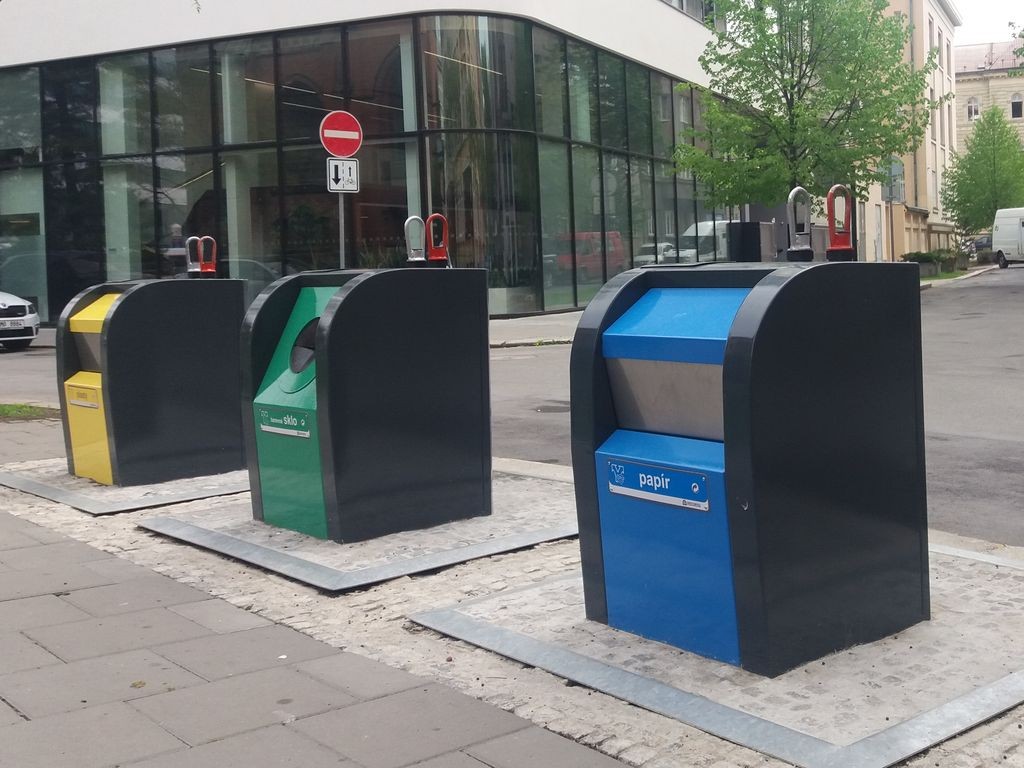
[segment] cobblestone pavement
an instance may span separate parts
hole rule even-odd
[[[134,526],[142,518],[169,513],[167,507],[95,519],[64,506],[0,488],[0,508],[93,545],[337,647],[435,679],[633,765],[649,768],[752,766],[782,765],[774,760],[596,692],[569,684],[543,671],[521,665],[417,627],[405,618],[410,613],[528,586],[579,571],[578,544],[573,540],[546,544],[527,550],[463,564],[429,575],[400,579],[333,598],[276,576],[141,531]],[[1021,707],[1004,716],[936,748],[910,763],[916,767],[1023,765]],[[1024,559],[1024,552],[940,535],[942,542]],[[988,654],[988,648],[978,647],[976,654]]]

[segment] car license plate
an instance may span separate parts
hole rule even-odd
[[[18,329],[24,327],[24,320],[18,319],[0,319],[0,329]]]

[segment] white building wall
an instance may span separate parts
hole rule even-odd
[[[298,2],[253,2],[246,0],[199,0],[199,12],[193,0],[1,0],[0,25],[4,45],[0,46],[0,67],[203,40],[404,14],[427,14],[437,12],[511,15],[536,21],[681,79],[700,84],[707,82],[696,59],[711,36],[702,24],[659,0],[448,0],[439,6],[413,0],[379,0],[356,2],[349,0],[302,0]]]

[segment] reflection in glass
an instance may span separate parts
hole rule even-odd
[[[314,147],[287,148],[284,153],[283,178],[284,182],[285,226],[284,246],[286,270],[297,271],[340,267],[340,246],[339,205],[344,204],[343,195],[326,192],[324,151],[319,145]]]
[[[106,266],[107,280],[122,280],[160,277],[155,242],[152,175],[152,165],[149,157],[108,160],[101,163],[104,213]]]
[[[214,169],[210,154],[177,154],[157,156],[158,185],[156,189],[156,200],[159,213],[160,273],[162,277],[179,277],[187,273],[187,260],[184,241],[191,236],[218,236],[218,207],[214,189]]]
[[[104,235],[102,185],[98,164],[80,162],[66,165],[55,164],[46,168],[43,179],[45,207],[48,304],[51,316],[57,314],[77,293],[104,280]]]
[[[422,20],[422,59],[426,106],[426,126],[435,129],[482,128],[514,128],[534,130],[534,97],[530,51],[531,43],[530,26],[524,22],[507,19],[477,16],[437,16]]]
[[[342,81],[342,59],[341,36],[339,30],[327,30],[312,33],[306,32],[280,35],[278,40],[281,104],[282,139],[304,139],[311,142],[319,141],[319,126],[323,118],[329,111],[344,108]]]
[[[219,274],[246,280],[246,297],[249,302],[269,283],[281,276],[280,219],[276,149],[265,149],[226,152],[221,155],[221,169],[223,184],[221,238],[218,243]]]
[[[399,133],[416,130],[415,79],[411,21],[396,21],[367,24],[350,27],[348,33],[348,65],[350,88],[350,111],[360,120],[365,134],[369,136]]]
[[[652,154],[652,106],[650,89],[651,77],[649,70],[630,61],[626,66],[626,88],[628,111],[627,123],[629,147],[631,153]]]
[[[570,121],[572,139],[593,143],[599,143],[599,116],[597,92],[597,74],[596,53],[593,48],[574,40],[568,40],[567,45]]]
[[[219,86],[219,94],[221,143],[228,145],[275,139],[273,44],[270,37],[245,40],[235,40],[217,44],[214,48],[216,81]]]
[[[673,263],[678,260],[677,247],[677,238],[675,188],[675,172],[672,164],[659,162],[655,164],[654,189],[656,240],[658,244],[657,263]]]
[[[149,56],[143,53],[112,57],[99,62],[97,67],[99,83],[99,119],[101,150],[104,155],[111,155],[150,152],[151,147],[151,121],[149,70]]]
[[[0,167],[20,165],[27,162],[42,161],[39,86],[39,72],[36,67],[25,68],[0,71],[0,113]]]
[[[204,147],[212,144],[211,123],[209,50],[206,44],[155,51],[153,55],[156,76],[155,83],[155,112],[159,148],[173,148]]]
[[[491,314],[513,314],[540,310],[539,286],[540,276],[539,257],[536,147],[532,137],[520,135],[447,133],[430,138],[431,210],[440,211],[448,218],[451,256],[456,267],[486,267],[490,273],[489,305]]]
[[[688,238],[688,244],[696,247],[697,261],[711,261],[715,259],[716,249],[716,237],[719,225],[715,223],[713,210],[706,202],[706,192],[699,183],[697,187],[696,211],[697,219],[692,236]]]
[[[364,144],[359,154],[360,168],[360,192],[353,196],[353,216],[352,231],[358,266],[362,268],[376,268],[405,266],[407,256],[404,235],[404,222],[411,215],[421,215],[419,179],[419,160],[416,141],[411,140],[390,143]]]
[[[602,50],[598,55],[598,76],[600,108],[601,142],[604,146],[625,149],[627,145],[627,122],[625,92],[625,72],[623,60]]]
[[[695,185],[693,179],[679,175],[676,180],[677,202],[676,212],[677,218],[677,227],[680,234],[679,239],[679,249],[678,253],[680,262],[693,262],[697,261],[696,242],[696,230]]]
[[[630,160],[630,190],[632,233],[632,261],[623,268],[646,263],[657,262],[659,244],[655,241],[655,213],[653,203],[653,190],[652,167],[650,160],[633,157]],[[610,268],[608,277],[612,277]]]
[[[43,152],[45,160],[75,160],[97,156],[96,108],[97,96],[96,80],[91,66],[84,66],[78,61],[71,60],[47,63],[41,67],[42,99]]]
[[[534,67],[536,90],[537,131],[541,133],[559,136],[566,135],[566,101],[567,97],[566,82],[566,62],[565,39],[561,36],[539,27],[534,29]]]
[[[633,247],[630,220],[630,186],[629,163],[626,156],[605,152],[603,158],[604,219],[605,228],[604,239],[605,245],[606,267],[605,280],[631,267]]]
[[[656,73],[651,73],[653,136],[653,153],[659,158],[671,160],[674,144],[673,101],[672,82],[666,76]]]
[[[0,290],[14,294],[36,303],[40,316],[44,320],[50,319],[48,300],[45,242],[45,219],[42,170],[37,167],[0,171]]]
[[[574,248],[576,261],[577,303],[581,306],[585,305],[603,284],[602,205],[602,183],[600,165],[600,156],[597,150],[589,147],[572,146],[573,212],[575,228],[571,243],[562,243],[560,252],[565,253],[567,249]],[[617,244],[619,257],[624,256],[620,238]]]
[[[544,309],[566,308],[574,306],[572,278],[573,274],[572,234],[569,156],[569,148],[566,144],[540,140],[539,145],[540,206],[541,216],[541,244],[544,292]]]

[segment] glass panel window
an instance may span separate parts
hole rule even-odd
[[[503,128],[534,129],[534,93],[530,52],[531,42],[530,27],[527,23],[508,19],[471,16],[438,16],[422,20],[422,48],[427,127],[437,129],[480,128]]]
[[[572,146],[573,212],[575,227],[571,242],[559,243],[560,254],[574,251],[576,262],[577,296],[578,305],[583,306],[593,297],[603,284],[602,199],[602,183],[599,152],[591,147]]]
[[[210,146],[212,142],[210,88],[210,69],[209,50],[205,44],[157,51],[153,55],[155,74],[155,109],[158,143],[159,148],[181,148]]]
[[[1011,113],[1010,115],[1012,119],[1019,119],[1024,118],[1024,97],[1019,93],[1015,93],[1011,98]]]
[[[672,156],[674,144],[673,100],[672,81],[666,77],[656,73],[651,73],[653,140],[653,153],[660,158],[669,160]]]
[[[980,103],[977,97],[968,97],[967,104],[967,119],[970,121],[976,120],[980,115]]]
[[[415,76],[411,21],[399,21],[352,26],[348,33],[348,68],[350,80],[350,111],[359,118],[365,134],[369,136],[393,134],[416,130]]]
[[[177,154],[157,156],[158,183],[156,197],[159,214],[160,272],[162,277],[181,276],[187,274],[187,259],[184,240],[191,236],[218,236],[218,207],[214,189],[214,168],[211,154]]]
[[[597,92],[597,67],[595,49],[570,39],[567,44],[569,101],[571,135],[574,140],[592,143],[599,143],[599,116]]]
[[[491,314],[515,314],[539,310],[541,306],[537,187],[537,150],[533,138],[521,135],[450,133],[430,138],[432,210],[439,210],[448,218],[451,256],[456,267],[486,267],[489,271],[489,307]]]
[[[150,152],[151,148],[151,123],[149,55],[142,53],[114,57],[100,61],[97,68],[99,81],[99,121],[101,150],[104,155],[114,155]]]
[[[336,268],[340,267],[340,244],[339,205],[344,204],[345,195],[327,192],[325,182],[325,152],[319,145],[314,147],[288,148],[284,153],[285,250],[287,272],[314,269]]]
[[[270,140],[276,138],[276,124],[274,94],[274,62],[272,39],[266,38],[238,40],[217,44],[214,49],[216,82],[219,90],[219,122],[221,142],[227,145]]]
[[[650,73],[647,69],[631,62],[626,65],[626,89],[628,110],[627,119],[629,148],[632,153],[652,154],[652,109]]]
[[[419,179],[419,157],[415,140],[364,144],[359,153],[360,191],[350,196],[354,207],[352,227],[358,267],[377,268],[405,266],[407,257],[404,234],[404,222],[411,215],[422,215]]]
[[[698,184],[697,190],[696,211],[697,219],[689,236],[685,238],[689,247],[695,248],[697,261],[711,261],[716,259],[716,235],[719,225],[715,222],[713,209],[706,204],[706,194]]]
[[[678,260],[677,247],[677,240],[675,188],[675,176],[674,167],[669,163],[654,163],[654,203],[656,235],[656,263],[673,263]]]
[[[676,126],[674,132],[674,140],[678,143],[684,143],[693,144],[693,139],[686,136],[685,132],[694,128],[694,117],[692,88],[685,83],[676,83],[674,87],[675,95],[675,116]]]
[[[0,290],[11,293],[35,303],[42,319],[52,319],[48,304],[47,270],[45,232],[45,218],[43,187],[43,171],[39,167],[0,171]]]
[[[633,249],[630,219],[630,183],[629,164],[626,156],[604,152],[602,159],[602,166],[604,214],[605,280],[631,267]],[[646,198],[650,201],[650,192]]]
[[[602,145],[625,150],[627,137],[626,124],[625,79],[624,62],[616,56],[602,51],[598,56],[598,75],[600,106],[601,140]]]
[[[676,203],[676,210],[677,228],[679,236],[678,261],[683,262],[695,262],[697,257],[696,245],[697,239],[695,200],[695,184],[692,178],[677,176],[676,183],[677,198]]]
[[[281,276],[280,221],[276,149],[252,150],[226,152],[221,155],[221,171],[223,183],[221,239],[218,243],[218,258],[222,275],[247,280],[246,295],[249,302],[269,283]]]
[[[21,163],[42,161],[40,113],[39,72],[37,68],[26,68],[0,71],[0,113],[0,167],[21,165]]]
[[[656,238],[655,212],[653,202],[653,188],[652,165],[650,160],[633,157],[630,160],[630,187],[632,234],[632,258],[630,266],[639,266],[645,263],[654,263],[658,261],[658,252],[663,246]]]
[[[540,200],[542,235],[542,260],[545,309],[565,308],[574,306],[573,295],[573,263],[569,152],[568,144],[540,140],[539,147]]]
[[[42,115],[44,160],[74,160],[97,156],[97,133],[96,114],[97,92],[94,68],[77,59],[46,64],[41,68],[42,86]]]
[[[319,141],[319,124],[328,112],[345,107],[342,84],[342,53],[340,32],[336,30],[281,35],[278,40],[281,104],[282,139],[302,139],[310,142]]]
[[[72,164],[57,164],[49,166],[44,173],[48,306],[52,320],[78,292],[105,280],[104,261],[103,191],[98,164],[80,162]]]
[[[107,280],[122,280],[160,277],[155,239],[153,193],[153,171],[150,157],[113,159],[101,162]]]
[[[561,36],[539,27],[534,29],[534,70],[536,86],[536,99],[537,129],[540,133],[561,136],[566,134],[567,99],[565,39]]]

